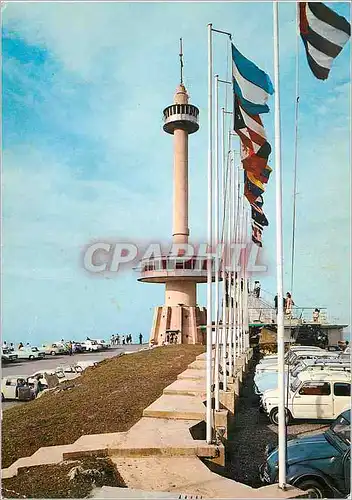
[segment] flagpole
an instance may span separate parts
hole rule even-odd
[[[212,156],[213,152],[212,135],[212,112],[213,100],[212,91],[213,79],[212,29],[212,25],[210,22],[208,25],[208,218],[207,222],[208,244],[207,275],[207,311],[206,360],[206,440],[208,444],[212,444],[212,256],[212,167]]]
[[[229,267],[228,276],[228,339],[229,343],[228,348],[229,376],[232,377],[233,375],[233,349],[232,345],[233,329],[233,311],[232,288],[233,290],[232,281],[231,252],[231,248],[233,231],[233,194],[232,189],[233,177],[233,170],[231,160],[230,152],[228,152],[228,161],[230,166],[229,177],[229,207],[228,232],[227,244],[228,248],[228,265]]]
[[[222,357],[223,385],[223,390],[227,392],[227,336],[227,320],[226,299],[227,301],[226,292],[226,274],[225,270],[226,252],[226,245],[224,245],[222,260],[222,298],[223,302],[222,311],[222,340],[223,344]],[[222,158],[222,196],[223,216],[222,239],[222,244],[224,244],[226,239],[225,233],[226,229],[226,210],[227,196],[228,170],[225,153],[225,111],[222,107],[222,132],[221,136],[222,140],[221,144]]]
[[[233,188],[234,192],[234,211],[235,215],[234,228],[234,239],[235,245],[234,249],[233,270],[232,270],[234,286],[234,320],[233,341],[234,347],[233,351],[234,351],[233,363],[234,373],[236,370],[237,365],[238,349],[237,347],[238,343],[238,320],[237,322],[238,315],[237,294],[236,277],[236,273],[238,258],[238,223],[239,219],[238,200],[239,193],[238,190],[238,167],[236,164],[236,159],[235,150],[233,150],[234,164],[234,170],[235,174],[234,179],[234,184]]]
[[[215,74],[215,139],[214,144],[215,166],[215,173],[214,177],[215,189],[215,212],[214,216],[215,220],[214,230],[215,236],[215,247],[216,251],[215,260],[215,369],[214,371],[215,411],[220,411],[219,390],[219,313],[219,257],[218,253],[219,239],[219,114],[218,109],[219,87],[219,76]]]
[[[280,92],[279,69],[279,36],[278,13],[278,2],[273,1],[273,25],[274,57],[274,85],[275,91],[274,95],[275,103],[275,164],[276,186],[276,233],[277,285],[278,305],[277,328],[278,364],[278,390],[279,394],[278,413],[278,433],[279,449],[278,453],[279,463],[279,487],[285,490],[286,482],[286,450],[285,395],[285,381],[284,338],[283,293],[283,239],[282,216],[282,187],[281,164],[281,134],[280,111]]]

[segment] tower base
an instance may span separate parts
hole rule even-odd
[[[192,306],[179,305],[177,306],[160,306],[155,308],[150,338],[150,343],[154,345],[175,344],[205,344],[205,334],[198,327],[206,323],[206,309]]]

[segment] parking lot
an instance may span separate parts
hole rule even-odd
[[[226,468],[226,475],[238,481],[253,487],[258,487],[262,486],[259,477],[258,468],[263,463],[265,456],[265,448],[268,443],[277,445],[278,439],[278,429],[275,425],[271,424],[267,416],[259,412],[259,397],[255,395],[253,388],[253,380],[256,361],[255,360],[243,383],[239,400],[235,411],[236,419],[236,424],[234,433],[230,438],[229,444],[228,465]],[[287,427],[288,440],[297,437],[312,434],[326,430],[330,426],[321,421],[295,421]]]
[[[101,360],[113,357],[123,352],[130,351],[137,351],[147,345],[122,345],[110,348],[106,350],[82,354],[66,355],[47,356],[42,360],[22,361],[2,364],[2,377],[15,375],[28,377],[34,373],[41,370],[53,370],[61,365],[67,365],[74,364],[80,361],[85,361],[94,360],[101,361]],[[4,410],[12,406],[26,403],[15,401],[5,401],[2,405],[2,409]]]

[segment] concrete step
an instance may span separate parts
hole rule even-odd
[[[185,457],[165,458],[154,457],[137,459],[116,457],[112,459],[125,482],[129,490],[142,490],[140,498],[152,498],[152,492],[158,497],[157,493],[166,492],[165,498],[170,498],[168,493],[183,492],[177,498],[181,499],[204,498],[210,499],[214,498],[232,499],[255,498],[274,498],[283,499],[299,497],[303,492],[288,485],[287,491],[280,490],[276,484],[256,489],[251,487],[211,472],[204,463],[196,457],[192,458]],[[115,497],[112,492],[104,498],[130,498],[118,492]],[[103,498],[102,496],[95,498]]]
[[[166,395],[164,394],[142,412],[144,417],[164,418],[202,421],[205,417],[205,406],[200,398],[191,396],[175,395]]]
[[[190,369],[203,370],[206,370],[206,361],[204,360],[197,360],[188,365],[189,370]]]
[[[193,380],[206,379],[206,374],[205,370],[193,369],[188,369],[178,375],[177,380],[184,379],[191,379]]]
[[[202,378],[198,379],[178,379],[163,390],[163,394],[175,395],[196,396],[203,398],[206,396],[206,388],[205,379]]]
[[[190,428],[194,425],[194,421],[190,420],[161,419],[157,418],[143,417],[140,421],[135,424],[130,430],[124,433],[119,433],[118,440],[115,433],[115,438],[109,440],[109,436],[114,436],[114,434],[96,435],[89,449],[87,439],[84,446],[78,446],[74,449],[64,454],[64,459],[76,459],[88,455],[95,455],[104,442],[106,447],[100,455],[131,457],[164,456],[195,456],[211,458],[219,456],[221,446],[209,445],[204,440],[194,440],[190,432]]]

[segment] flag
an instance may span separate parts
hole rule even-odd
[[[262,226],[268,226],[269,224],[267,219],[264,213],[262,208],[263,204],[263,199],[261,195],[256,199],[256,200],[251,203],[251,216],[253,220]]]
[[[254,221],[252,221],[252,241],[257,245],[260,247],[262,247],[262,235],[263,227],[258,223]]]
[[[249,116],[241,107],[239,101],[235,95],[234,112],[234,129],[239,136],[241,141],[241,158],[244,169],[253,174],[263,183],[267,183],[272,169],[267,164],[269,156],[271,152],[271,147],[266,138],[265,130],[259,115]]]
[[[264,191],[265,190],[262,182],[258,179],[251,173],[245,170],[244,173],[244,183],[248,190],[255,198],[251,197],[254,202],[254,199],[261,195]],[[249,199],[250,203],[252,202]]]
[[[256,115],[269,112],[269,108],[266,103],[269,96],[273,94],[274,90],[269,76],[252,62],[246,58],[238,51],[236,47],[232,44],[233,89],[241,104],[245,111],[251,115]]]
[[[235,95],[234,106],[234,129],[239,136],[244,147],[251,150],[255,153],[267,142],[265,130],[259,114],[253,115],[248,114],[240,104],[239,98]]]
[[[267,148],[263,147],[259,150],[257,154],[252,154],[246,150],[242,146],[241,151],[241,158],[244,169],[248,172],[254,175],[259,181],[263,183],[267,183],[269,179],[270,174],[272,170],[267,164],[268,159],[271,149],[269,143],[265,143],[270,147]]]
[[[351,27],[348,21],[320,2],[299,2],[299,22],[300,34],[305,47],[308,63],[314,75],[319,79],[324,80],[328,78],[331,67],[334,60],[339,54],[350,37]]]

